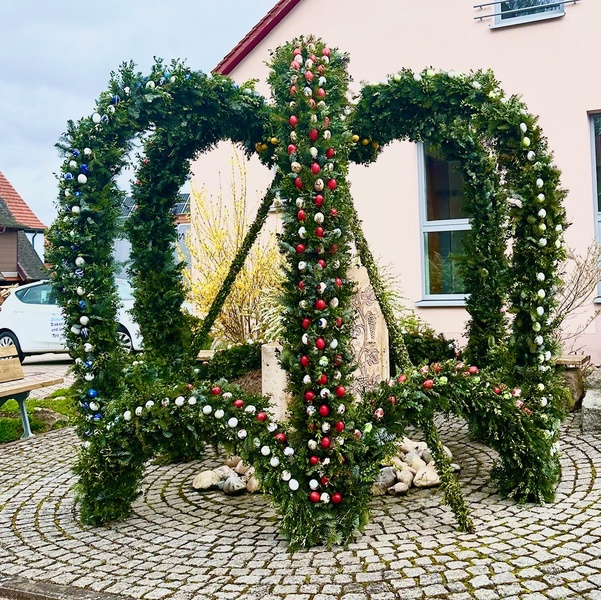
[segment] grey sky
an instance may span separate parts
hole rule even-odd
[[[61,159],[54,145],[65,130],[69,119],[76,120],[91,113],[96,98],[106,88],[110,74],[125,61],[133,60],[143,72],[148,72],[155,55],[166,60],[182,59],[194,70],[210,71],[275,4],[276,0],[116,0],[72,2],[64,0],[0,0],[0,21],[2,28],[0,59],[0,169],[36,214],[46,225],[50,225],[56,214],[57,183],[54,174],[60,167]]]

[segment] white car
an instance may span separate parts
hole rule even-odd
[[[12,344],[16,346],[21,361],[28,355],[52,352],[67,352],[64,334],[64,319],[51,286],[47,280],[24,285],[14,289],[0,306],[0,347]],[[116,283],[122,306],[117,315],[119,340],[127,352],[142,350],[142,339],[137,325],[133,320],[129,311],[133,307],[134,299],[132,289],[128,281],[123,279],[117,279]]]

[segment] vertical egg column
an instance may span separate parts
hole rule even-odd
[[[346,128],[344,112],[348,82],[345,57],[319,42],[300,41],[284,47],[274,61],[274,71],[278,77],[270,80],[279,87],[273,91],[279,102],[284,142],[277,151],[278,168],[282,171],[282,194],[287,200],[284,206],[284,229],[282,248],[288,258],[287,281],[285,296],[285,366],[289,372],[292,400],[290,408],[292,422],[300,438],[299,445],[306,458],[306,498],[317,508],[333,509],[352,501],[353,485],[349,452],[356,440],[346,421],[352,398],[348,391],[353,364],[350,335],[352,285],[345,279],[350,260],[348,227],[343,200],[348,194],[346,180],[350,135]]]

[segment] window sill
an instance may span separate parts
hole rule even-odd
[[[597,296],[593,301],[593,303],[597,305],[601,305],[601,296]]]
[[[419,301],[415,303],[416,306],[422,308],[450,307],[466,307],[466,302],[465,298],[442,298],[440,299],[426,299]]]
[[[513,19],[508,19],[489,25],[489,29],[499,29],[516,26],[535,23],[541,21],[545,21],[551,19],[556,19],[565,16],[565,12],[560,13],[553,13],[537,15],[531,15],[527,17],[517,17]]]

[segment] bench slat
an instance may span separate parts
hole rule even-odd
[[[20,381],[0,384],[0,398],[4,398],[21,393],[30,391],[44,387],[61,384],[65,381],[62,377],[50,378],[45,378],[41,376],[35,377],[28,376],[26,379],[21,382]]]

